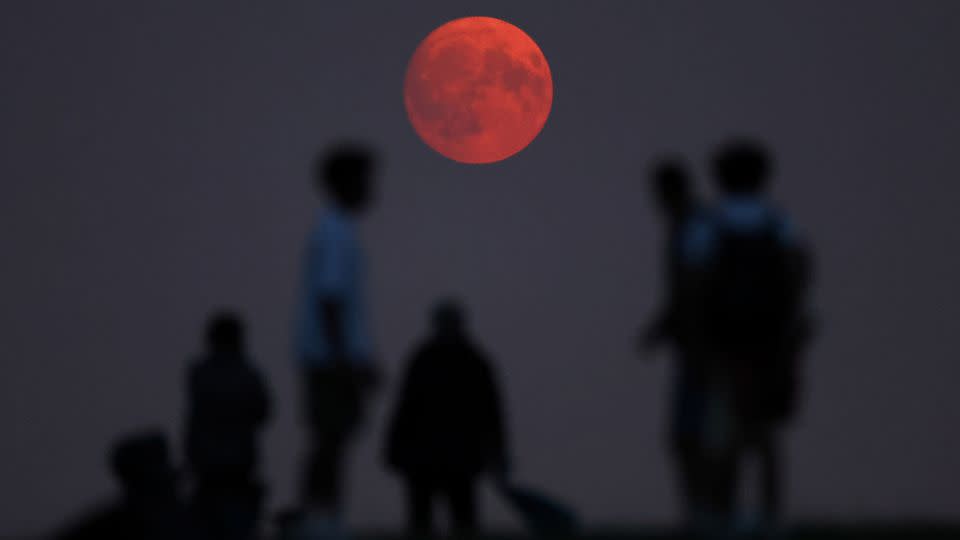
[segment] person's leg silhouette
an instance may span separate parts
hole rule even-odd
[[[411,533],[418,537],[430,537],[434,535],[433,522],[433,501],[435,489],[433,483],[423,478],[410,477],[407,481],[408,509],[408,526]]]
[[[452,520],[453,530],[458,537],[471,536],[476,530],[476,503],[474,482],[468,478],[452,480],[446,488],[446,493]]]

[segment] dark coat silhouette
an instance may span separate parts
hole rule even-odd
[[[240,353],[214,352],[194,364],[188,374],[188,410],[186,432],[186,452],[191,469],[199,476],[246,476],[253,472],[258,461],[259,451],[257,440],[259,431],[268,418],[270,405],[267,391],[260,375]]]
[[[253,537],[260,515],[264,492],[257,473],[259,458],[258,434],[269,415],[269,398],[261,376],[242,353],[237,341],[233,343],[214,343],[209,353],[190,368],[188,375],[188,406],[186,432],[186,457],[193,480],[192,509],[198,525],[209,539],[240,540]],[[241,327],[234,320],[224,319],[219,323],[231,333]]]
[[[388,465],[408,476],[434,478],[470,478],[492,467],[502,466],[505,461],[505,440],[499,393],[491,366],[484,354],[460,332],[449,335],[437,335],[418,347],[412,356],[388,436],[387,451]]]

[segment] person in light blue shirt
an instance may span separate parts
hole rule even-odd
[[[300,526],[304,537],[343,537],[340,523],[343,464],[346,449],[362,418],[365,404],[377,378],[365,294],[365,259],[356,224],[372,202],[374,157],[372,151],[362,146],[350,144],[337,146],[321,155],[316,163],[315,176],[318,190],[328,197],[329,205],[318,213],[303,255],[303,276],[298,308],[294,346],[297,366],[303,382],[303,401],[306,424],[309,431],[307,461],[302,484],[303,518]]]
[[[761,503],[757,526],[775,527],[781,513],[782,471],[778,432],[792,413],[795,396],[797,354],[806,321],[801,306],[806,286],[806,249],[787,216],[769,201],[766,192],[773,164],[764,146],[749,140],[737,140],[720,147],[713,159],[713,171],[720,196],[713,208],[689,222],[683,235],[682,250],[685,277],[685,313],[691,314],[698,355],[705,360],[709,382],[707,420],[704,427],[704,445],[712,457],[711,508],[721,520],[732,526],[737,518],[736,497],[739,467],[744,457],[753,453],[759,458]]]
[[[335,205],[330,208],[318,211],[303,257],[303,289],[300,299],[296,346],[298,363],[304,368],[325,367],[336,361],[363,364],[368,363],[372,356],[372,342],[368,326],[364,281],[366,273],[364,253],[356,231],[355,215],[350,210]],[[318,309],[318,298],[336,302],[338,333],[328,332],[331,321],[326,320],[330,314],[325,308]],[[342,340],[336,344],[332,340]]]

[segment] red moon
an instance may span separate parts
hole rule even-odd
[[[549,66],[540,48],[527,34],[512,24],[491,17],[467,17],[450,21],[431,32],[416,49],[407,67],[404,88],[406,110],[413,127],[426,144],[441,154],[455,161],[474,164],[491,163],[510,157],[525,148],[541,131],[549,115],[553,98],[553,84]]]

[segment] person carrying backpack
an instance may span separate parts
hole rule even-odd
[[[761,506],[757,522],[749,527],[768,529],[777,525],[782,507],[782,464],[779,439],[782,428],[794,413],[797,392],[799,351],[810,335],[801,300],[808,281],[808,255],[787,217],[765,196],[771,170],[770,158],[761,144],[741,139],[721,146],[713,158],[712,167],[720,198],[714,209],[687,229],[684,242],[684,257],[687,272],[685,301],[702,359],[706,358],[711,400],[704,437],[711,454],[711,506],[715,517],[728,527],[735,516],[740,464],[747,455],[756,454],[760,467]]]

